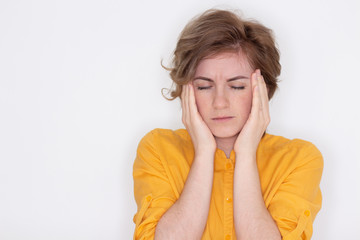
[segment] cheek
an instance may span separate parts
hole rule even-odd
[[[250,95],[248,96],[247,97],[244,102],[245,102],[247,108],[249,112],[250,112],[252,105],[252,94],[248,94]]]
[[[195,91],[195,100],[198,111],[202,117],[203,117],[203,116],[206,112],[206,111],[208,104],[207,104],[209,101],[206,97],[205,95],[198,93]]]
[[[238,97],[235,102],[236,102],[236,105],[239,106],[238,111],[240,111],[242,115],[243,114],[249,115],[250,111],[251,111],[252,103],[252,97],[251,93],[246,95]]]

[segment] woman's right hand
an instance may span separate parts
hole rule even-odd
[[[204,121],[198,111],[195,100],[194,87],[191,82],[183,86],[181,95],[182,117],[182,121],[190,135],[194,146],[195,154],[210,153],[214,153],[216,149],[216,142],[214,137],[209,128]]]

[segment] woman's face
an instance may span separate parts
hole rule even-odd
[[[236,136],[241,130],[249,117],[252,101],[251,74],[255,71],[250,66],[246,57],[243,53],[231,53],[225,52],[212,57],[203,59],[198,65],[193,82],[195,93],[195,97],[198,110],[203,119],[215,137],[220,138],[227,138]]]

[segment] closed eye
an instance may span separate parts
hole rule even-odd
[[[242,90],[246,88],[243,86],[235,87],[237,86],[233,86],[230,88],[237,90]]]
[[[212,86],[202,87],[198,86],[197,89],[200,90],[204,90],[212,88],[210,87]]]

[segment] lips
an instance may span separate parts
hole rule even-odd
[[[235,117],[232,116],[221,116],[213,118],[212,119],[212,120],[217,121],[226,121],[231,119]]]

